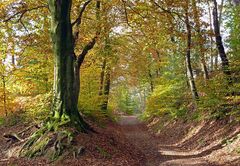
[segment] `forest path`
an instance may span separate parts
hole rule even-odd
[[[146,161],[146,166],[194,166],[210,166],[213,164],[208,163],[206,159],[204,159],[204,155],[198,154],[200,155],[198,155],[177,150],[176,147],[172,146],[161,145],[161,142],[159,142],[159,139],[149,132],[146,125],[142,123],[138,120],[137,116],[121,116],[118,122],[122,131],[129,142],[133,145],[138,149],[145,155]]]

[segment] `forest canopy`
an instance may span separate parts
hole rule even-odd
[[[0,7],[0,117],[0,125],[10,123],[14,124],[20,121],[32,121],[44,124],[27,143],[21,154],[32,157],[40,154],[39,149],[32,149],[31,146],[41,146],[32,142],[40,139],[47,145],[51,139],[48,133],[52,131],[56,133],[62,132],[71,140],[71,129],[65,129],[65,126],[72,127],[79,131],[88,133],[94,130],[88,122],[88,120],[101,124],[110,119],[115,119],[120,114],[130,115],[137,114],[145,121],[157,118],[198,120],[209,119],[220,119],[228,117],[239,123],[240,118],[239,104],[240,72],[240,0],[188,0],[184,1],[174,0],[40,0],[0,0]],[[62,149],[58,149],[53,158],[60,154]]]

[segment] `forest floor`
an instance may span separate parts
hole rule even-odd
[[[81,156],[75,158],[70,154],[66,155],[54,163],[50,163],[46,158],[42,157],[30,160],[23,158],[7,157],[5,152],[10,150],[10,156],[15,153],[13,146],[9,146],[4,139],[0,136],[0,165],[62,165],[99,166],[193,166],[213,166],[217,165],[228,166],[236,166],[240,165],[240,154],[230,149],[236,149],[236,147],[240,147],[240,140],[239,136],[240,130],[239,124],[229,126],[227,121],[214,121],[195,123],[186,123],[183,121],[177,121],[166,124],[158,133],[153,124],[147,125],[139,121],[136,116],[121,116],[117,123],[110,122],[104,127],[94,127],[97,132],[98,133],[80,134],[76,137],[75,142],[78,147],[83,146],[85,150]],[[11,131],[16,133],[30,125],[22,123],[11,127],[0,127],[0,135]],[[231,139],[227,145],[224,146],[223,139]],[[29,131],[29,133],[25,133],[25,137],[33,131]]]

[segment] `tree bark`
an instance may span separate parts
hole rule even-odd
[[[4,108],[5,116],[8,116],[7,106],[7,102],[6,89],[6,80],[4,75],[2,75],[3,90],[3,102],[4,106],[3,104]]]
[[[87,131],[89,127],[83,119],[80,114],[77,107],[78,103],[78,99],[80,83],[79,68],[76,64],[76,57],[74,53],[74,46],[70,14],[72,2],[71,0],[49,0],[49,6],[51,13],[52,18],[51,27],[51,33],[53,45],[54,55],[55,60],[54,71],[54,93],[53,110],[55,119],[69,118],[71,123],[78,129],[83,131]]]
[[[188,5],[189,4],[187,4],[185,16],[185,21],[187,33],[187,43],[186,60],[187,74],[190,87],[192,95],[194,100],[198,100],[199,98],[199,97],[195,83],[194,79],[193,72],[191,64],[191,28],[189,20]]]
[[[110,74],[111,70],[109,64],[106,68],[106,73],[104,85],[104,99],[102,107],[102,110],[107,110],[108,106],[108,104],[110,89],[111,78]]]
[[[101,74],[100,85],[100,89],[99,93],[100,97],[102,94],[103,98],[102,96],[101,110],[103,111],[107,111],[108,107],[109,96],[110,92],[111,76],[111,63],[112,49],[110,35],[112,25],[109,23],[108,18],[109,9],[104,8],[106,10],[102,9],[106,12],[103,12],[103,17],[105,18],[103,26],[104,41],[103,56],[103,62]]]
[[[159,51],[157,49],[156,51],[157,56],[158,60],[158,64],[159,63],[157,68],[156,71],[157,78],[159,78],[161,75],[161,68],[158,66],[161,64],[161,60]]]
[[[230,84],[232,84],[231,73],[229,67],[229,62],[227,57],[225,51],[223,44],[222,39],[220,32],[220,27],[219,23],[218,16],[217,1],[215,0],[213,0],[214,5],[213,12],[213,20],[214,28],[216,43],[221,60],[222,64],[222,68],[223,72],[228,78],[229,85]]]
[[[216,71],[217,69],[217,67],[214,68],[214,61],[213,46],[213,39],[212,34],[213,30],[212,23],[212,19],[211,10],[209,2],[208,3],[208,11],[209,17],[210,31],[210,60],[211,58],[210,71],[213,72],[215,68]],[[217,56],[218,55],[214,56],[217,57]]]
[[[152,75],[150,70],[148,70],[149,79],[150,83],[150,88],[152,93],[154,90],[153,79],[153,75]]]
[[[104,95],[103,94],[104,82],[105,75],[106,65],[106,57],[104,57],[101,70],[100,79],[99,95],[100,96]]]

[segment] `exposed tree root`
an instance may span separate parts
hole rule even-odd
[[[69,129],[61,129],[54,131],[48,130],[45,126],[37,131],[31,136],[29,138],[23,145],[20,151],[20,156],[23,156],[31,158],[34,157],[44,155],[48,156],[50,160],[54,160],[58,158],[62,154],[64,149],[69,148],[72,146],[73,134]]]
[[[4,132],[3,137],[8,141],[6,142],[10,142],[13,143],[18,141],[22,141],[22,140],[16,133],[12,133],[6,134]]]
[[[25,140],[20,137],[23,136],[25,133],[26,132],[32,128],[34,127],[39,128],[41,128],[36,125],[32,125],[28,127],[21,131],[17,133],[4,133],[3,136],[7,141],[8,142],[10,142],[12,144],[16,142],[20,142],[18,141],[22,142]]]
[[[71,121],[66,117],[59,119],[52,118],[48,118],[46,123],[35,131],[32,135],[25,139],[21,139],[19,135],[22,133],[12,134],[5,134],[4,137],[9,140],[12,140],[12,143],[19,142],[23,142],[23,143],[19,149],[18,154],[17,156],[22,157],[26,157],[31,158],[39,156],[46,156],[50,161],[54,161],[55,160],[59,157],[64,154],[71,154],[71,152],[75,159],[76,157],[84,152],[84,148],[83,146],[79,147],[74,146],[73,141],[74,135],[78,133],[79,133],[79,131]],[[86,128],[85,127],[83,131],[81,127],[78,129],[81,129],[81,132],[85,132]],[[69,153],[64,153],[67,151]],[[22,131],[25,132],[26,130]]]

